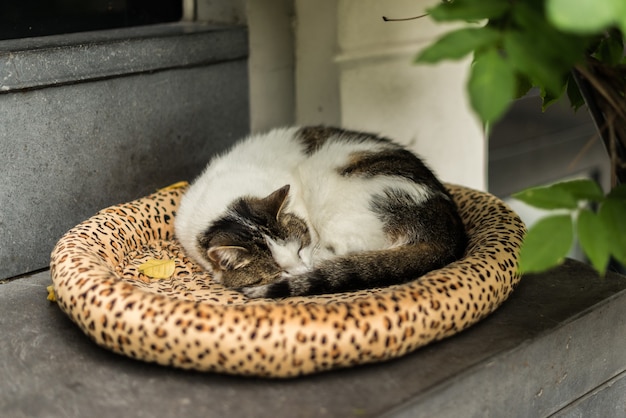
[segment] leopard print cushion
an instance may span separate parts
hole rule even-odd
[[[493,195],[451,184],[449,188],[458,205],[470,239],[464,258],[406,284],[355,292],[278,300],[247,300],[240,294],[212,281],[206,271],[189,259],[173,236],[173,220],[185,187],[167,188],[141,199],[105,209],[69,231],[59,240],[51,256],[51,273],[58,306],[96,343],[113,351],[140,360],[189,369],[244,375],[287,377],[390,359],[411,352],[424,345],[458,333],[490,314],[510,295],[520,278],[517,268],[517,257],[525,229],[519,217]],[[175,261],[175,272],[169,279],[152,279],[140,273],[138,267],[149,259],[170,259]]]

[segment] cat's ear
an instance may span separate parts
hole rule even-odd
[[[283,209],[286,204],[290,188],[290,185],[287,184],[273,192],[262,200],[268,211],[270,213],[278,220],[278,216]]]
[[[218,246],[212,247],[207,250],[207,256],[223,270],[234,270],[245,266],[250,263],[251,258],[248,250],[243,247],[237,246]]]

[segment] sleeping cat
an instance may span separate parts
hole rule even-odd
[[[349,291],[404,283],[462,257],[466,243],[465,231],[455,205],[445,188],[417,156],[389,140],[372,134],[319,126],[282,128],[260,135],[253,135],[236,144],[230,151],[212,159],[205,170],[184,195],[175,219],[175,233],[187,254],[212,273],[214,279],[252,298],[299,296]]]

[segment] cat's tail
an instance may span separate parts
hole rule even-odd
[[[351,291],[400,284],[416,279],[429,271],[442,267],[452,262],[460,256],[459,251],[431,243],[417,243],[384,250],[364,252],[348,255],[325,261],[309,272],[299,275],[283,278],[270,284],[239,289],[248,298],[276,298],[294,296],[304,296]]]

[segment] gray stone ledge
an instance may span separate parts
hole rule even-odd
[[[246,28],[241,27],[183,22],[177,23],[42,37],[0,41],[0,94],[27,89],[38,88],[112,77],[196,66],[245,58],[248,52]]]
[[[212,156],[249,132],[247,49],[247,31],[244,27],[178,23],[133,28],[14,40],[0,42],[0,130],[0,279],[35,271],[48,265],[51,248],[64,232],[104,207],[137,198],[173,182],[193,179]]]
[[[624,416],[626,402],[625,381],[626,361],[626,277],[611,274],[599,279],[587,265],[568,260],[563,266],[547,273],[526,276],[508,301],[487,319],[456,336],[423,348],[397,360],[289,380],[264,380],[176,370],[125,358],[97,347],[52,304],[44,300],[50,273],[44,272],[0,285],[0,369],[7,378],[0,380],[0,416],[12,418],[27,417],[148,417],[165,416],[206,417],[410,417],[542,417],[554,414],[565,417],[594,416],[611,417]]]

